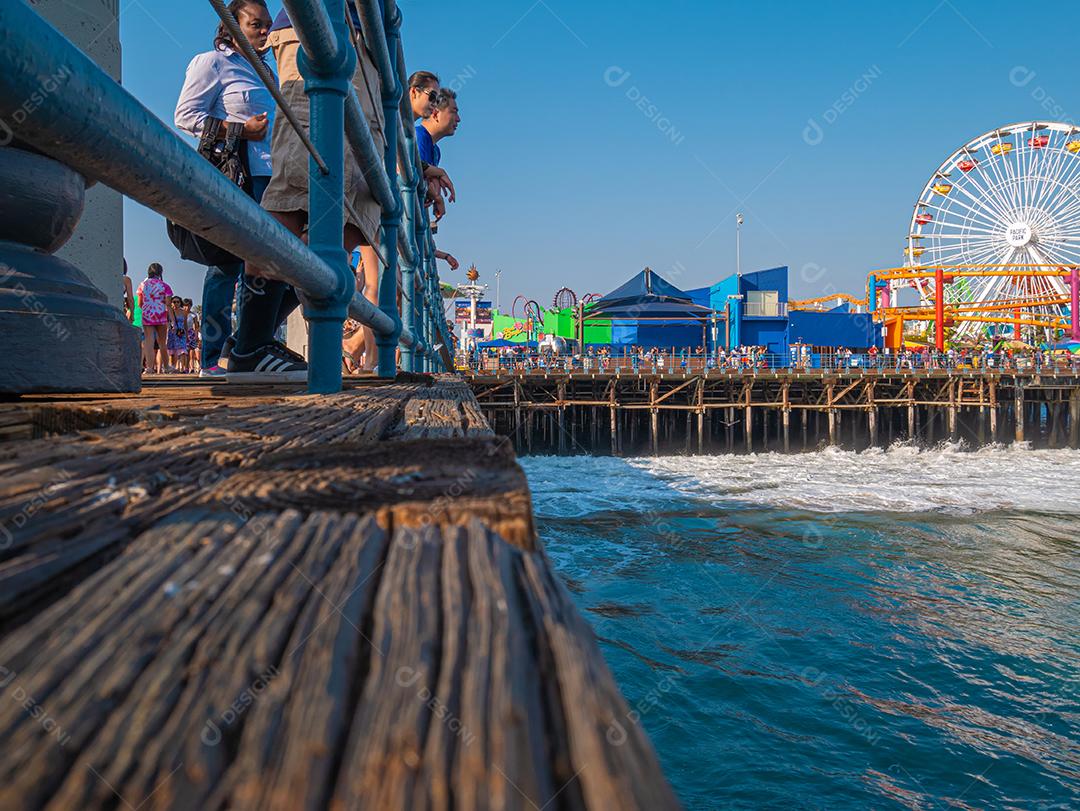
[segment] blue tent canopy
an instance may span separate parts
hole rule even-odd
[[[695,303],[688,293],[676,287],[647,267],[625,283],[597,301],[585,312],[585,320],[611,319],[613,345],[664,346],[698,346],[705,342],[704,332],[706,323],[715,316],[714,309]]]
[[[593,304],[597,307],[604,307],[627,300],[637,300],[644,296],[653,296],[664,297],[679,300],[687,303],[691,302],[690,295],[676,287],[647,267],[619,287],[604,296]]]
[[[695,304],[689,295],[665,280],[647,267],[615,290],[593,303],[587,314],[588,319],[699,321],[710,316],[713,312],[710,308]]]

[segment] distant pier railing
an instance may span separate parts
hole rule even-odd
[[[661,375],[777,372],[781,370],[825,373],[838,370],[891,371],[920,370],[1055,371],[1080,372],[1080,354],[1058,350],[1053,352],[995,352],[966,355],[932,351],[927,353],[883,354],[828,352],[798,353],[714,354],[667,352],[641,357],[630,355],[607,356],[549,355],[533,352],[520,355],[487,355],[469,358],[457,357],[458,370],[474,374],[582,374]]]
[[[309,164],[309,244],[305,244],[220,173],[73,44],[23,2],[0,2],[0,116],[8,136],[78,171],[89,180],[102,182],[297,288],[302,293],[309,330],[309,392],[338,392],[342,382],[341,343],[346,315],[373,329],[378,347],[378,375],[394,377],[398,346],[405,371],[438,371],[443,365],[436,347],[447,343],[429,219],[419,188],[422,177],[409,114],[402,115],[404,65],[399,33],[401,16],[394,0],[359,0],[361,23],[379,69],[387,144],[380,155],[350,81],[357,56],[350,44],[345,0],[283,0],[306,56],[301,64],[311,108],[313,157]],[[345,216],[343,172],[346,138],[382,211],[380,256],[383,262],[377,307],[355,291],[355,276],[341,242]],[[400,315],[398,305],[398,268],[402,279]]]

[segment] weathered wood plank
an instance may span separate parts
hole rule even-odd
[[[151,420],[5,446],[11,451],[0,465],[0,518],[12,531],[0,557],[0,690],[21,700],[0,702],[0,732],[11,755],[0,762],[0,809],[190,809],[501,808],[677,808],[642,730],[631,725],[617,745],[605,732],[628,712],[588,630],[536,544],[528,487],[507,441],[493,437],[467,388],[453,381],[375,386],[326,398],[289,397],[176,410],[175,420]]]
[[[98,562],[170,512],[197,504],[215,504],[227,509],[305,508],[373,510],[389,504],[408,504],[399,511],[402,521],[421,514],[436,522],[459,522],[473,511],[488,517],[516,543],[532,543],[533,529],[526,485],[510,451],[500,453],[489,443],[475,449],[401,446],[397,456],[379,441],[431,435],[492,437],[491,428],[467,428],[461,403],[472,395],[462,383],[441,385],[391,384],[319,398],[306,395],[244,405],[245,400],[172,423],[115,427],[54,440],[10,444],[8,461],[0,464],[0,526],[6,531],[0,547],[0,618],[12,617],[71,577],[79,579],[81,568]],[[266,471],[290,453],[320,457],[330,445],[340,449],[335,458],[356,457],[347,469],[298,476],[286,465],[278,475]],[[427,500],[432,509],[420,508],[416,503]]]

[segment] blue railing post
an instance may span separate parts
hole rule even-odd
[[[384,208],[381,221],[382,231],[382,241],[387,262],[380,279],[378,299],[379,307],[384,313],[394,319],[396,328],[392,334],[377,335],[378,359],[377,373],[381,377],[394,377],[396,373],[396,354],[402,327],[397,305],[398,233],[402,217],[402,204],[400,191],[396,182],[391,183],[396,203],[395,208],[389,211]],[[400,104],[403,88],[394,68],[390,77],[382,76],[384,82],[382,98],[386,138],[385,155],[386,174],[393,180],[397,172],[397,144],[399,129]],[[400,18],[395,4],[387,2],[383,22],[391,69],[396,61]],[[388,93],[386,83],[393,80],[393,90]]]
[[[330,64],[310,59],[304,49],[300,49],[299,64],[310,106],[311,138],[330,171],[322,173],[313,158],[309,157],[309,248],[336,271],[339,285],[330,297],[321,299],[304,297],[304,311],[309,327],[309,356],[308,389],[310,393],[332,393],[342,390],[341,350],[343,325],[349,303],[355,291],[355,279],[350,270],[342,239],[344,224],[344,154],[345,100],[356,65],[356,52],[349,46],[344,0],[325,0],[325,5],[337,43],[336,54],[341,58]]]
[[[439,341],[440,332],[436,318],[436,314],[441,312],[441,291],[439,287],[437,272],[437,261],[432,253],[428,258],[428,305],[425,309],[424,315],[425,321],[425,330],[429,337],[429,343],[432,347],[428,355],[428,371],[433,372],[438,370],[438,353],[433,347]]]
[[[402,280],[401,299],[401,317],[403,326],[413,334],[415,341],[422,342],[424,338],[423,334],[417,332],[414,322],[414,301],[416,296],[415,283],[415,275],[418,264],[404,262],[401,271]],[[405,239],[414,240],[415,230],[413,224],[417,189],[403,178],[399,189],[402,197],[403,226]],[[401,349],[402,368],[408,372],[416,371],[415,366],[416,346],[403,345]],[[417,263],[421,261],[420,246],[413,243],[413,259]]]
[[[425,208],[417,227],[416,235],[418,243],[423,245],[423,257],[421,266],[423,274],[422,282],[423,296],[422,308],[416,315],[418,328],[425,336],[425,351],[422,358],[423,371],[428,372],[435,371],[431,361],[434,355],[434,345],[437,341],[437,334],[433,331],[430,316],[431,309],[434,305],[433,291],[438,289],[436,265],[433,242],[430,233],[430,221]]]
[[[420,277],[415,281],[419,289],[417,293],[419,297],[418,306],[412,310],[412,328],[423,340],[423,350],[416,357],[415,363],[418,371],[427,371],[426,360],[432,344],[431,336],[426,327],[424,313],[428,305],[429,294],[428,275],[428,266],[429,246],[426,238],[427,220],[426,211],[421,207],[418,218],[414,224],[414,240],[418,250],[418,261],[417,270]],[[417,188],[418,200],[424,193],[423,178],[419,175]]]

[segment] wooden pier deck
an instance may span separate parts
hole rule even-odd
[[[0,406],[0,533],[0,809],[71,809],[661,809],[678,807],[641,727],[627,721],[628,711],[591,635],[536,540],[528,488],[509,443],[494,436],[466,385],[453,379],[415,379],[393,382],[357,381],[333,396],[162,381],[135,395],[29,397]]]

